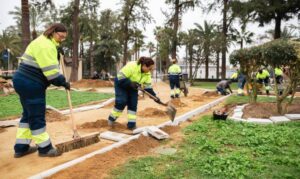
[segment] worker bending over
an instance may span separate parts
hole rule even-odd
[[[269,79],[270,75],[268,71],[264,69],[260,69],[257,74],[256,77],[258,84],[266,86],[265,87],[267,95],[269,95],[270,86],[269,85]]]
[[[133,61],[126,64],[120,71],[115,79],[115,104],[113,109],[111,113],[108,118],[108,124],[113,127],[114,123],[121,114],[125,107],[127,106],[127,116],[128,120],[127,127],[128,129],[132,130],[136,128],[136,115],[138,100],[138,88],[142,87],[143,88],[152,95],[156,97],[156,93],[153,90],[151,84],[152,79],[151,78],[151,72],[154,68],[154,61],[149,57],[142,57],[137,61]],[[159,97],[156,102],[160,101]]]
[[[227,91],[228,88],[231,94],[232,93],[233,93],[230,87],[231,81],[232,80],[223,80],[219,82],[219,84],[218,82],[216,86],[217,92],[218,92],[222,95],[226,95],[229,94]]]
[[[46,109],[46,90],[49,85],[52,84],[56,86],[63,86],[65,89],[70,90],[70,84],[66,81],[64,76],[60,72],[59,65],[57,57],[58,57],[57,48],[62,41],[64,41],[67,35],[67,30],[63,24],[58,23],[52,25],[41,35],[30,43],[27,47],[25,52],[21,58],[22,62],[21,62],[17,71],[13,77],[13,81],[14,87],[20,98],[20,101],[23,109],[23,113],[17,130],[16,139],[16,143],[14,147],[15,152],[14,157],[18,158],[34,152],[38,149],[39,156],[44,157],[54,157],[59,155],[56,149],[53,147],[46,129],[45,113]],[[38,148],[29,146],[33,139]]]

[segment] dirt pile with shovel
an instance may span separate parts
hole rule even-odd
[[[99,80],[85,79],[81,79],[83,80],[80,80],[76,82],[72,83],[72,85],[71,86],[75,88],[94,88],[109,87],[113,87],[113,83],[109,81]]]

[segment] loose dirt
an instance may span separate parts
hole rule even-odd
[[[143,110],[138,112],[137,115],[140,117],[166,117],[167,115],[166,111],[161,110],[156,108],[148,107],[150,108],[147,108]]]
[[[0,133],[5,132],[5,129],[0,127]]]
[[[61,114],[58,112],[51,110],[46,110],[46,121],[49,122],[64,121],[68,120],[70,118],[67,116],[65,116]]]
[[[169,134],[172,134],[179,131],[181,128],[178,126],[164,126],[166,127],[162,128],[163,131]]]
[[[190,96],[190,98],[191,100],[196,102],[200,102],[204,101],[203,96],[195,95],[194,95]]]
[[[109,87],[113,87],[113,83],[109,81],[99,80],[86,79],[82,79],[82,80],[72,83],[72,85],[70,86],[77,88],[92,88]]]
[[[181,107],[186,107],[187,105],[181,101],[181,100],[177,98],[178,99],[172,99],[171,102],[176,108]]]
[[[202,96],[211,97],[215,97],[219,96],[217,92],[215,91],[205,91],[202,95]]]
[[[121,147],[117,148],[103,154],[97,155],[94,157],[87,159],[85,162],[78,164],[71,168],[58,173],[48,178],[58,178],[62,179],[73,178],[103,178],[107,177],[107,171],[116,167],[117,166],[126,162],[126,160],[139,157],[147,154],[150,149],[159,146],[160,144],[158,141],[150,137],[141,136],[141,137],[126,144]]]
[[[277,116],[281,115],[277,112],[277,104],[275,103],[258,103],[254,104],[250,104],[245,107],[243,111],[244,115],[242,117],[246,119],[250,117],[255,118],[268,118],[271,116]],[[288,107],[288,112],[286,113],[293,113],[300,114],[300,104],[292,104],[292,105]]]

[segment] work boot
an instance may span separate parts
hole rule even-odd
[[[269,90],[266,90],[266,94],[269,95],[270,95]]]
[[[179,94],[177,94],[176,93],[175,98],[179,98]]]
[[[26,152],[20,153],[16,153],[14,154],[14,158],[19,158],[29,154],[33,153],[37,151],[37,147],[35,146],[30,146]]]
[[[39,157],[56,157],[61,155],[62,154],[58,152],[57,149],[53,148],[51,148],[48,152],[44,154],[45,153],[39,153]]]
[[[173,99],[176,97],[173,95],[169,96]]]
[[[112,128],[114,127],[115,123],[114,121],[108,120],[108,126]]]
[[[129,122],[127,123],[127,127],[129,130],[133,130],[137,128],[136,126],[136,122]]]

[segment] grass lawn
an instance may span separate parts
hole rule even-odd
[[[0,120],[12,116],[21,115],[22,111],[22,108],[19,101],[19,97],[16,93],[12,95],[6,96],[1,96],[0,99],[0,104],[1,108],[0,115]],[[97,101],[113,97],[113,94],[98,93],[92,92],[79,92],[71,91],[71,95],[72,101],[73,106],[77,106],[83,104],[94,101]],[[47,104],[59,109],[61,109],[68,108],[68,104],[66,92],[61,90],[47,90],[47,98],[46,100]]]
[[[216,86],[218,82],[194,82],[194,83],[193,87],[197,87],[207,89],[216,89]],[[237,84],[236,82],[235,82],[230,85],[230,86],[232,90],[236,90],[238,89]]]
[[[145,178],[149,179],[153,178],[298,178],[300,175],[300,122],[290,122],[285,124],[267,125],[262,125],[246,123],[238,123],[230,121],[216,121],[212,120],[212,116],[204,116],[183,130],[185,135],[183,142],[175,146],[179,151],[175,154],[170,156],[144,157],[138,160],[132,160],[112,172],[112,178]],[[239,102],[240,98],[230,97],[226,103],[235,103]],[[264,98],[260,101],[267,101]]]

